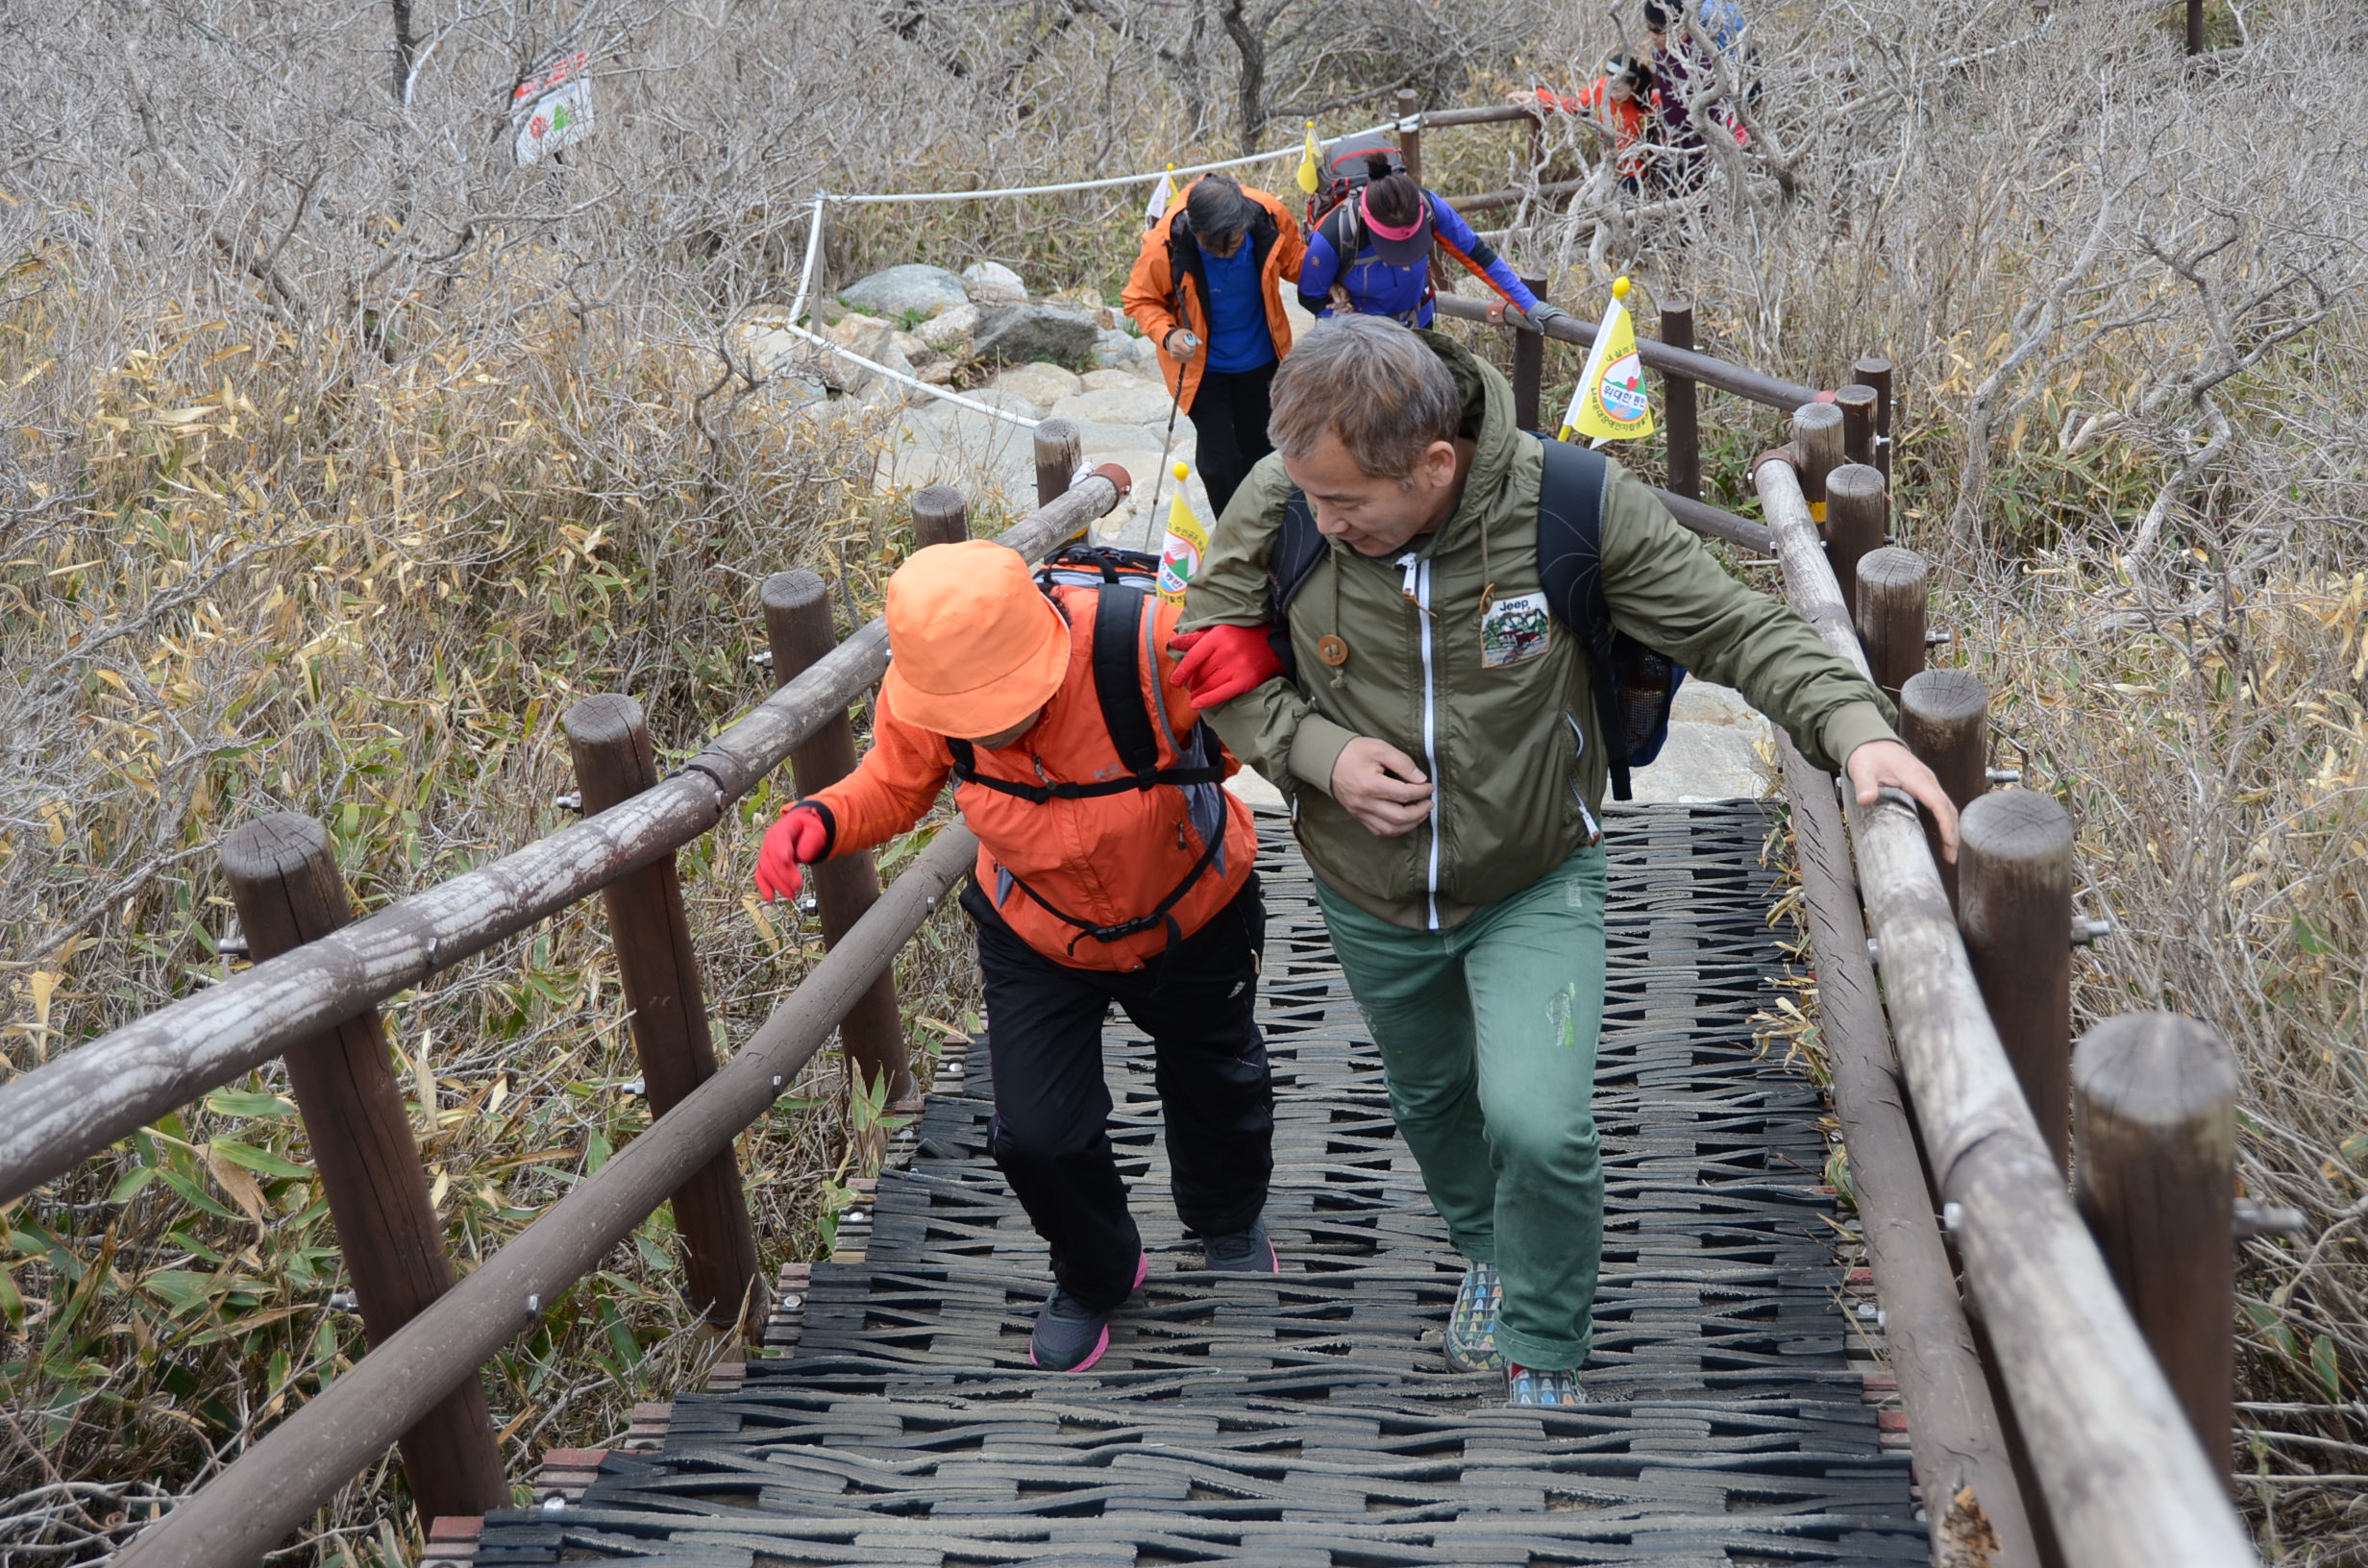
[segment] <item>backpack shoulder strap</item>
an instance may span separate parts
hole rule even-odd
[[[1587,649],[1597,719],[1597,728],[1616,799],[1629,799],[1629,763],[1615,693],[1616,633],[1602,586],[1600,531],[1603,493],[1609,478],[1609,460],[1590,448],[1541,438],[1544,463],[1538,508],[1537,559],[1550,612]]]
[[[1317,526],[1311,507],[1302,492],[1295,488],[1290,494],[1280,526],[1269,551],[1270,594],[1275,622],[1279,623],[1286,617],[1292,603],[1328,549]]]
[[[1319,228],[1337,257],[1341,271],[1344,274],[1357,259],[1365,246],[1366,236],[1357,207],[1356,190],[1352,189],[1321,219]]]
[[[1538,511],[1537,554],[1541,578],[1552,613],[1591,650],[1608,654],[1614,630],[1602,588],[1600,562],[1601,501],[1610,467],[1605,456],[1585,447],[1550,440],[1541,440],[1544,459]]]
[[[1158,749],[1142,689],[1138,649],[1140,622],[1148,597],[1141,588],[1116,582],[1105,582],[1098,591],[1093,634],[1092,665],[1098,702],[1122,766],[1138,777],[1158,772]]]

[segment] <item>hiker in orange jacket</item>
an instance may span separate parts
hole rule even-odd
[[[1249,811],[1221,781],[1235,769],[1165,655],[1181,609],[1103,570],[1100,551],[1057,556],[1040,579],[1005,546],[980,539],[919,550],[889,580],[885,614],[893,655],[875,710],[873,747],[849,777],[790,806],[765,836],[755,876],[764,897],[797,894],[802,864],[874,846],[916,824],[952,778],[957,808],[981,843],[974,880],[960,896],[976,928],[996,1107],[989,1149],[1049,1250],[1056,1286],[1037,1316],[1029,1352],[1039,1367],[1082,1372],[1107,1349],[1109,1315],[1142,1284],[1148,1264],[1106,1132],[1112,1107],[1099,1052],[1102,1019],[1114,1001],[1153,1041],[1177,1211],[1216,1271],[1278,1272],[1261,1219],[1271,1169],[1272,1094],[1265,1044],[1252,1014],[1265,923]]]
[[[1293,339],[1277,282],[1298,279],[1305,247],[1297,223],[1278,199],[1218,174],[1197,179],[1146,234],[1122,299],[1127,311],[1156,347],[1162,373],[1194,426],[1196,464],[1213,507],[1220,515],[1253,464],[1269,453],[1267,387]]]

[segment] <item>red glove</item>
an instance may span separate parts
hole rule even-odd
[[[1189,691],[1196,707],[1205,710],[1231,700],[1282,674],[1283,667],[1270,641],[1270,626],[1223,625],[1172,637],[1169,649],[1181,656],[1176,672],[1177,680]]]
[[[754,880],[760,895],[767,899],[797,897],[803,881],[799,863],[811,864],[826,857],[831,833],[823,810],[811,802],[801,802],[787,809],[766,833],[760,847]]]

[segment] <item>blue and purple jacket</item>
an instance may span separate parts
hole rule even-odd
[[[1336,283],[1345,288],[1358,313],[1393,316],[1414,327],[1430,327],[1434,314],[1428,255],[1410,265],[1395,266],[1381,258],[1369,240],[1359,246],[1357,255],[1344,260],[1341,252],[1358,231],[1353,195],[1311,231],[1297,283],[1301,305],[1320,315],[1331,314],[1329,292]],[[1431,233],[1438,245],[1517,307],[1528,311],[1538,300],[1445,199],[1426,190]]]

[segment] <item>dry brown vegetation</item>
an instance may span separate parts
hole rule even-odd
[[[214,842],[247,814],[290,807],[324,819],[360,900],[396,898],[553,827],[568,774],[555,716],[582,693],[631,691],[664,747],[686,747],[758,695],[753,586],[768,571],[814,565],[860,609],[903,542],[871,487],[865,423],[783,429],[729,344],[736,318],[791,295],[814,190],[952,188],[1093,176],[1289,138],[1302,113],[1357,126],[1400,84],[1442,105],[1581,74],[1636,18],[1508,8],[1184,0],[861,6],[400,4],[359,10],[123,2],[0,11],[0,937],[4,1070],[20,1071],[225,972]],[[2362,998],[2363,504],[2368,20],[2347,0],[2215,6],[2212,58],[2183,62],[2170,11],[2115,0],[1876,0],[1827,6],[1747,0],[1758,37],[1753,148],[1727,156],[1698,211],[1634,217],[1600,184],[1571,220],[1523,214],[1507,249],[1583,310],[1616,268],[1652,298],[1690,293],[1714,351],[1831,385],[1866,351],[1900,364],[1902,531],[1942,564],[1959,650],[1996,687],[2004,749],[2080,814],[2085,909],[2123,925],[2082,969],[2084,1013],[2173,1005],[2220,1024],[2247,1064],[2247,1187],[2311,1213],[2311,1238],[2248,1244],[2244,1336],[2251,1504],[2272,1553],[2304,1563],[2356,1550],[2368,1457]],[[98,1552],[157,1494],[195,1484],[360,1349],[299,1131],[270,1071],[191,1107],[7,1213],[0,1553],[48,1562]],[[389,1007],[456,1257],[481,1256],[643,1123],[602,919],[582,908]],[[663,1214],[488,1373],[513,1463],[556,1441],[598,1441],[710,1351],[674,1295]],[[1131,253],[1140,190],[849,215],[832,226],[826,281],[892,260],[1006,260],[1039,286],[1113,286]],[[795,981],[811,942],[744,897],[762,796],[684,858],[698,938],[727,1042]],[[843,1155],[835,1109],[786,1107],[742,1145],[771,1261],[825,1245]],[[594,53],[602,130],[558,165],[510,167],[500,104],[515,75],[562,42]],[[417,1528],[384,1472],[325,1508],[301,1556],[394,1562]],[[1483,128],[1429,139],[1434,185],[1497,187],[1531,173],[1520,137]],[[963,1005],[961,932],[939,924],[901,977],[921,1042]],[[1771,420],[1713,400],[1711,475],[1732,498]],[[1547,174],[1600,166],[1594,148],[1557,125]]]

